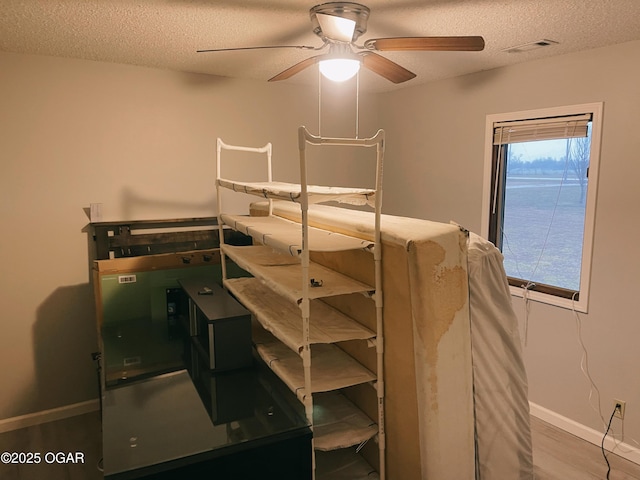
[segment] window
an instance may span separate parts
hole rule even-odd
[[[602,104],[598,103],[507,114],[488,115],[487,122],[482,235],[495,244],[503,253],[505,269],[513,295],[522,296],[526,294],[529,299],[586,312],[587,308],[599,156]]]

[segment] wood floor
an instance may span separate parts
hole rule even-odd
[[[558,429],[532,416],[531,419],[535,479],[540,480],[606,480],[607,467],[600,448],[579,438]],[[607,453],[607,457],[611,466],[609,480],[640,480],[640,466],[614,454]]]
[[[47,463],[42,459],[40,464],[18,465],[0,463],[0,480],[100,480],[104,477],[98,468],[101,457],[101,428],[99,412],[95,412],[67,419],[0,434],[0,452],[39,452],[43,458],[47,452],[82,453],[84,457],[84,464],[68,464]],[[605,480],[607,468],[599,447],[593,445],[532,417],[532,434],[536,480]],[[640,466],[612,454],[607,455],[612,467],[609,480],[640,480]],[[49,455],[48,460],[54,458]]]
[[[0,452],[22,452],[40,453],[41,459],[40,464],[6,464],[0,461],[0,480],[102,480],[103,476],[98,466],[102,456],[101,433],[101,421],[99,411],[0,434]],[[55,456],[57,452],[72,453],[75,461],[77,451],[84,455],[84,463],[58,463]]]

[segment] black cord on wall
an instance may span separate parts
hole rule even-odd
[[[606,479],[609,480],[610,478],[611,466],[608,460],[604,446],[605,440],[610,430],[613,418],[614,418],[616,412],[616,408],[615,407],[611,415],[604,435],[602,439],[601,446],[601,451],[607,465],[608,470],[607,468]]]

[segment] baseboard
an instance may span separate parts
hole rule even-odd
[[[98,411],[100,407],[99,399],[96,399],[83,402],[47,410],[10,418],[6,419],[0,420],[0,433],[15,430],[75,416],[96,411]]]
[[[536,404],[530,401],[530,411],[531,415],[550,424],[574,435],[599,447],[601,446],[604,432],[593,429]],[[624,442],[619,442],[613,439],[609,434],[605,440],[604,447],[609,451],[632,462],[640,465],[640,449]]]

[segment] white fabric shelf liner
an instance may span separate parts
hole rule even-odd
[[[252,313],[265,329],[271,333],[291,349],[297,352],[301,351],[303,344],[303,339],[301,311],[298,306],[276,294],[258,279],[244,277],[225,280],[225,287]],[[358,339],[370,339],[375,337],[375,333],[349,317],[318,299],[310,301],[310,324],[309,343],[314,344],[325,344]]]
[[[378,425],[342,394],[337,392],[315,394],[313,399],[314,437],[314,449],[322,451],[327,451],[359,445],[369,440],[378,433]]]
[[[279,252],[268,246],[231,246],[226,244],[221,247],[223,252],[227,255],[239,266],[259,278],[273,290],[295,303],[299,303],[303,297],[302,288],[302,268],[299,259]],[[373,287],[315,263],[311,262],[309,269],[309,278],[322,283],[322,286],[309,288],[309,298],[313,299],[355,293],[369,293],[374,291]]]
[[[260,243],[295,256],[299,255],[302,251],[302,228],[300,223],[275,216],[249,216],[221,214],[222,221],[233,229],[250,236]],[[363,249],[367,250],[373,247],[373,242],[309,226],[309,250],[326,252]]]
[[[308,218],[309,226],[373,241],[375,233],[374,226],[374,216],[372,212],[356,210],[325,205],[313,205],[309,206]],[[459,228],[453,225],[413,218],[382,214],[381,219],[381,241],[408,248],[411,243],[426,241],[439,241],[439,238],[448,236],[453,228]],[[284,201],[275,201],[273,205],[273,215],[288,219],[296,223],[301,223],[301,214],[299,206]],[[266,215],[268,211],[268,202],[260,201],[251,204],[250,211],[256,215]]]
[[[326,452],[316,452],[316,480],[379,480],[379,475],[373,467],[369,465],[363,457],[355,452],[354,448]]]
[[[281,182],[242,182],[220,178],[217,182],[219,186],[235,191],[265,198],[291,201],[300,203],[302,194],[300,185],[296,184]],[[375,189],[308,185],[306,190],[309,204],[322,202],[335,201],[355,205],[374,205]]]
[[[371,372],[338,347],[332,344],[320,344],[311,346],[311,373],[312,393],[326,392],[374,381],[377,377]],[[303,366],[301,357],[266,331],[259,329],[253,329],[253,339],[257,352],[265,362],[302,401],[306,395]]]

